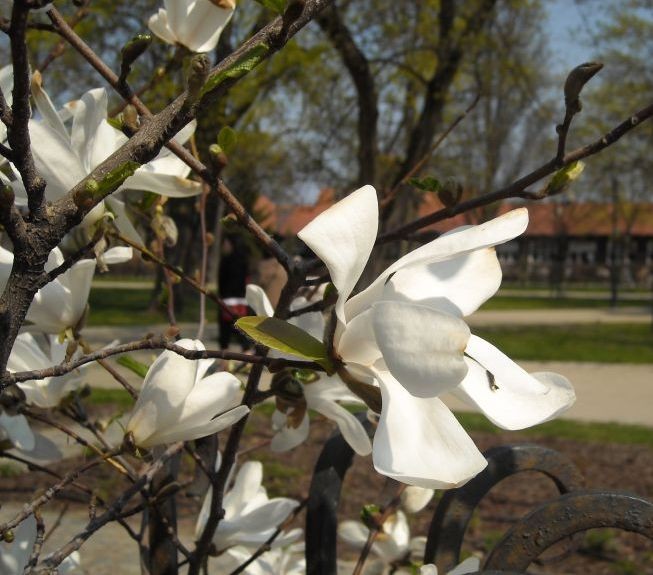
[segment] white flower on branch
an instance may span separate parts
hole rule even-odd
[[[309,434],[309,409],[314,410],[337,424],[344,438],[359,455],[370,455],[372,448],[371,443],[362,423],[339,402],[347,404],[362,404],[361,400],[347,389],[338,378],[323,375],[317,380],[306,384],[294,379],[294,384],[301,387],[304,398],[297,398],[297,402],[286,402],[284,411],[277,410],[273,413],[272,421],[275,432],[271,445],[273,451],[282,452],[292,449],[305,441]],[[322,340],[324,331],[324,320],[321,312],[310,312],[292,318],[288,321],[318,339]],[[249,284],[246,291],[247,302],[259,316],[272,316],[274,311],[272,305],[264,291],[259,285]],[[290,307],[294,310],[301,309],[309,304],[308,300],[302,297],[295,299]],[[283,355],[271,350],[270,355]]]
[[[575,399],[573,388],[564,377],[551,373],[528,374],[488,342],[472,335],[462,318],[469,315],[497,291],[501,280],[501,269],[493,247],[523,233],[529,220],[526,209],[517,209],[484,224],[458,228],[407,254],[389,267],[365,290],[348,300],[368,260],[377,235],[378,205],[375,188],[366,185],[318,216],[299,233],[299,237],[323,260],[338,291],[334,347],[350,377],[380,387],[383,407],[373,446],[373,459],[377,471],[402,482],[429,488],[451,488],[465,483],[483,469],[487,462],[438,395],[449,391],[481,409],[494,423],[507,429],[519,429],[549,420],[568,408]]]
[[[52,201],[62,197],[107,158],[127,142],[128,138],[107,122],[108,97],[105,89],[94,89],[85,93],[81,99],[68,103],[62,112],[57,111],[41,84],[40,79],[37,75],[31,84],[34,101],[42,117],[40,120],[30,120],[29,127],[33,155],[38,173],[47,181],[46,196]],[[201,193],[201,183],[186,179],[191,169],[165,147],[154,160],[141,167],[120,186],[119,190],[142,190],[169,197],[187,197]],[[117,227],[124,235],[139,243],[143,243],[127,214],[125,204],[114,193],[93,209],[85,218],[83,226],[90,227],[103,217],[107,210],[113,215]],[[27,204],[26,193],[18,173],[14,170],[16,177],[11,183],[18,203]],[[174,139],[183,145],[194,132],[196,122],[191,122]],[[69,119],[72,126],[66,127]]]
[[[34,516],[30,515],[17,526],[14,530],[14,540],[10,543],[4,542],[0,543],[0,575],[16,575],[23,572],[29,560],[36,540],[37,532],[37,525]],[[75,551],[58,566],[56,572],[62,575],[76,575],[82,573],[79,553]]]
[[[192,52],[209,52],[215,49],[223,30],[228,23],[235,9],[235,0],[164,0],[164,8],[159,9],[157,13],[150,17],[148,24],[151,31],[166,43],[182,45]]]
[[[475,573],[480,570],[480,561],[478,557],[470,556],[450,571],[448,571],[446,575],[465,575]],[[420,575],[438,575],[438,568],[433,564],[425,564],[420,569]],[[400,570],[396,573],[402,573]]]
[[[27,313],[26,320],[34,324],[35,328],[46,333],[58,335],[64,333],[68,330],[77,328],[85,313],[91,286],[97,263],[95,259],[82,259],[37,292]],[[116,247],[106,251],[102,257],[104,264],[115,264],[129,261],[132,256],[132,248]],[[0,290],[3,290],[9,277],[13,263],[13,254],[0,246]],[[56,248],[51,251],[45,266],[45,272],[52,271],[65,262],[62,251]]]
[[[306,575],[306,564],[303,552],[304,548],[304,543],[297,543],[284,548],[275,548],[267,551],[249,564],[244,572],[248,575]],[[216,573],[231,573],[251,558],[253,550],[242,546],[236,546],[228,549],[213,561],[211,565],[216,568]]]
[[[146,448],[167,443],[197,439],[221,431],[239,420],[249,412],[249,407],[240,404],[242,395],[240,381],[230,373],[219,372],[206,376],[208,370],[215,361],[211,359],[189,360],[167,349],[150,366],[126,430],[132,437],[135,445]],[[203,351],[205,346],[198,340],[182,339],[175,343],[186,349]]]
[[[67,344],[59,342],[57,336],[49,335],[47,355],[31,333],[25,332],[18,335],[11,352],[7,366],[8,372],[15,372],[45,369],[63,363],[66,357]],[[15,384],[25,393],[26,403],[42,408],[56,407],[66,395],[80,386],[81,380],[79,370],[59,377],[49,377],[21,382]]]
[[[407,558],[412,554],[422,557],[426,540],[424,536],[411,539],[410,530],[406,516],[402,511],[397,511],[386,519],[371,548],[371,552],[379,558],[383,563],[388,564]],[[347,520],[341,523],[338,528],[338,537],[354,548],[360,550],[364,549],[370,530],[360,521]]]
[[[269,499],[266,490],[262,485],[263,467],[261,463],[256,461],[250,461],[243,464],[236,475],[232,487],[225,493],[223,501],[224,516],[218,525],[213,540],[217,553],[238,545],[250,548],[257,548],[268,540],[280,526],[300,504],[296,500],[282,497]],[[201,508],[196,527],[196,536],[200,536],[208,520],[213,490],[209,490]],[[301,538],[302,529],[296,528],[286,532],[279,533],[272,544],[273,548],[283,547]]]

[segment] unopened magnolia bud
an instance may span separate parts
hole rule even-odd
[[[447,178],[438,193],[438,197],[444,206],[449,207],[453,207],[459,203],[463,193],[463,187],[461,183],[452,178]]]
[[[579,112],[581,108],[579,97],[582,90],[586,83],[597,73],[602,69],[603,64],[599,62],[588,62],[580,65],[573,69],[569,74],[565,82],[564,89],[565,104],[569,111],[573,113]]]
[[[228,163],[228,159],[222,148],[217,144],[212,144],[209,148],[209,156],[214,169],[218,174],[224,169]]]
[[[187,102],[193,104],[198,101],[201,95],[201,91],[208,77],[210,69],[210,62],[208,56],[205,54],[196,54],[191,58],[187,77]]]
[[[230,231],[235,230],[237,226],[237,222],[236,218],[233,214],[229,214],[221,219],[220,222],[223,227],[226,231]]]
[[[125,66],[129,66],[141,55],[145,52],[152,42],[152,35],[148,34],[139,34],[135,36],[124,45],[121,51],[122,65]]]
[[[99,185],[97,181],[93,179],[90,179],[85,182],[83,189],[76,191],[73,195],[73,202],[78,208],[85,209],[89,209],[93,207],[94,203],[94,199],[99,190]]]
[[[10,207],[14,204],[15,199],[15,195],[13,189],[9,186],[3,186],[0,190],[0,209],[6,209]]]
[[[380,530],[382,527],[382,523],[380,522],[381,516],[381,510],[379,506],[375,504],[367,504],[361,509],[360,518],[364,525],[368,527],[371,530]]]
[[[137,132],[140,126],[139,123],[139,117],[138,112],[132,104],[127,105],[122,113],[122,123],[124,127],[128,129],[132,133]]]

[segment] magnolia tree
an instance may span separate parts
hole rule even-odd
[[[568,152],[566,134],[580,109],[579,92],[602,65],[587,63],[571,71],[564,89],[566,111],[551,158],[504,189],[464,202],[447,187],[439,192],[445,208],[379,235],[379,202],[397,190],[377,190],[366,184],[315,218],[298,235],[317,258],[304,261],[285,251],[246,211],[220,177],[225,151],[212,146],[207,164],[188,146],[198,112],[224,96],[233,84],[279,50],[329,4],[330,0],[266,1],[271,21],[233,52],[212,66],[209,57],[236,8],[234,0],[168,0],[146,23],[155,37],[185,54],[186,84],[175,99],[155,115],[128,84],[132,64],[154,38],[141,35],[124,46],[118,74],[100,59],[52,4],[37,0],[15,0],[0,22],[10,45],[11,62],[0,70],[0,153],[2,157],[0,280],[1,455],[54,477],[50,488],[34,497],[0,525],[0,573],[75,573],[84,568],[84,543],[111,522],[119,523],[138,546],[143,573],[302,573],[302,530],[287,528],[304,503],[283,497],[268,498],[261,465],[252,455],[238,457],[249,413],[261,402],[273,402],[271,451],[301,450],[315,413],[333,422],[353,450],[396,486],[394,502],[375,515],[375,523],[343,522],[340,537],[361,553],[357,573],[370,553],[383,565],[408,571],[421,567],[424,540],[410,537],[406,515],[424,508],[435,490],[459,487],[482,471],[488,462],[439,396],[448,391],[482,412],[497,426],[514,431],[549,420],[566,410],[575,400],[572,384],[561,374],[526,372],[490,343],[471,333],[464,320],[497,291],[502,275],[494,247],[520,235],[528,225],[528,209],[521,207],[480,225],[457,228],[399,258],[370,282],[364,273],[375,245],[397,241],[438,221],[505,198],[536,200],[560,193],[582,169],[580,160],[603,150],[653,115],[653,107],[623,113],[626,120],[596,141]],[[202,304],[197,333],[181,333],[173,318],[167,331],[93,350],[84,336],[91,284],[96,270],[130,260],[137,251],[164,269],[168,285],[182,280],[197,290]],[[246,234],[285,268],[288,279],[275,309],[260,286],[248,285],[247,300],[256,315],[238,319],[237,326],[257,344],[250,354],[215,349],[203,338],[206,297],[225,307],[207,287],[206,197],[217,194]],[[127,190],[173,198],[196,196],[202,218],[203,248],[200,271],[178,269],[164,260],[162,247],[175,225],[158,209],[137,225],[122,194]],[[47,72],[31,68],[25,33],[33,27],[55,33],[99,74],[99,87],[58,108],[44,89]],[[129,415],[107,428],[87,418],[84,369],[95,362],[106,368],[134,399]],[[41,553],[47,527],[42,512],[65,488],[77,488],[92,506],[88,523],[66,543],[47,554]],[[204,496],[192,541],[178,534],[175,515],[183,450],[204,480]],[[32,427],[36,423],[85,446],[91,456],[62,475],[45,465],[58,457],[57,446]],[[157,350],[161,355],[144,371],[142,385],[136,390],[108,364],[107,358],[140,350]],[[126,478],[126,488],[104,501],[86,476],[98,465]],[[122,112],[110,118],[107,106],[110,89],[124,100]],[[451,573],[470,573],[480,567],[473,557]],[[224,368],[229,364],[248,368],[245,382]],[[225,430],[226,441],[218,447],[216,433]],[[423,565],[422,574],[436,573],[434,565]],[[270,384],[261,384],[265,372],[273,374]],[[352,412],[367,413],[367,423]],[[156,239],[146,247],[145,233]]]

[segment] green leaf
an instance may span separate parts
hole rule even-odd
[[[441,187],[441,183],[436,178],[429,176],[421,179],[417,178],[411,178],[408,183],[413,186],[423,191],[428,192],[435,192],[439,191]]]
[[[331,361],[328,357],[326,348],[324,344],[303,330],[289,323],[279,319],[263,316],[246,316],[236,321],[235,325],[252,339],[257,342],[273,349],[319,363],[328,373],[333,373],[333,366]]]
[[[136,360],[132,357],[128,355],[123,355],[117,358],[117,363],[120,365],[130,370],[137,375],[144,378],[149,370],[149,366],[140,362]]]
[[[220,131],[218,135],[217,142],[220,147],[225,154],[231,154],[235,148],[238,140],[238,135],[236,131],[232,128],[228,126],[224,126]]]
[[[255,0],[260,4],[266,8],[280,15],[284,13],[286,6],[286,0]]]

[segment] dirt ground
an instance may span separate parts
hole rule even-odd
[[[528,440],[517,433],[507,433],[500,435],[472,434],[481,449],[511,443],[535,443],[556,449],[571,459],[585,476],[587,488],[626,491],[653,500],[653,449],[648,446],[588,443],[546,438],[539,440],[529,436]],[[579,550],[556,564],[532,565],[529,574],[653,575],[653,543],[641,537],[612,530],[593,531],[582,537]],[[466,536],[464,551],[486,554],[510,525],[543,501],[557,496],[557,491],[550,479],[535,473],[524,473],[504,481],[492,490],[481,503]],[[307,496],[313,466],[321,446],[333,429],[327,422],[313,424],[310,441],[302,447],[281,455],[271,453],[264,445],[270,436],[268,418],[256,413],[252,418],[240,462],[250,459],[262,460],[265,467],[264,484],[271,496],[283,495],[301,499]],[[357,458],[347,477],[341,504],[340,519],[358,518],[362,505],[384,502],[378,499],[385,486],[385,479],[373,471],[371,458]],[[0,502],[25,503],[36,492],[52,485],[54,480],[43,473],[32,473],[0,478]],[[107,465],[93,471],[92,475],[82,478],[84,484],[100,486],[98,493],[110,500],[116,497],[122,481]],[[189,542],[200,502],[197,498],[180,496],[180,523]],[[86,496],[74,489],[67,489],[53,506],[60,507],[64,501],[71,511],[88,512]],[[425,535],[436,504],[434,500],[424,511],[410,518],[413,535]],[[93,558],[86,555],[83,546],[81,550],[85,569],[93,574]],[[69,462],[49,466],[54,472],[63,472],[71,468]],[[342,544],[338,555],[348,558],[357,557]],[[300,527],[305,521],[303,513],[296,521]]]

